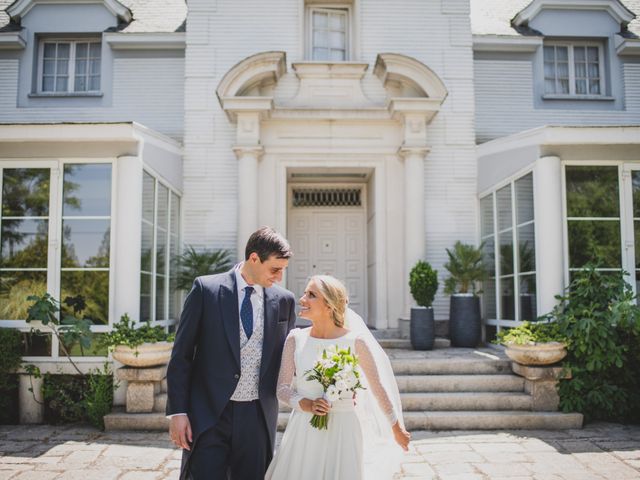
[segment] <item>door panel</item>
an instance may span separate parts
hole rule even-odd
[[[309,277],[315,274],[325,274],[332,275],[344,282],[349,292],[350,307],[366,318],[366,277],[365,208],[313,207],[290,208],[288,221],[289,227],[288,234],[294,253],[290,263],[288,278],[288,286],[298,297],[302,295]]]

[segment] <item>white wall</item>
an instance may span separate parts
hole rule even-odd
[[[287,0],[234,2],[230,0],[192,0],[189,5],[186,58],[184,239],[186,243],[198,246],[235,249],[237,222],[237,161],[231,149],[235,139],[235,126],[230,125],[215,96],[215,89],[222,76],[234,65],[248,56],[260,51],[279,50],[286,51],[289,73],[281,78],[275,93],[276,101],[294,96],[298,83],[290,68],[290,62],[302,60],[301,10],[304,2]],[[448,0],[444,2],[427,2],[419,0],[405,0],[392,3],[380,0],[357,1],[360,57],[356,59],[370,64],[363,82],[365,91],[374,102],[382,104],[386,94],[377,78],[371,74],[377,53],[394,52],[414,57],[434,70],[445,83],[450,95],[428,130],[428,141],[432,149],[425,161],[426,246],[427,258],[444,277],[442,264],[446,259],[445,249],[458,240],[474,242],[476,238],[476,175],[474,131],[473,69],[468,4],[467,0]],[[437,317],[448,317],[448,300],[441,294],[435,304]],[[388,295],[396,298],[398,285],[390,285]]]
[[[565,110],[557,109],[535,109],[534,103],[533,85],[534,81],[533,68],[530,60],[495,60],[478,60],[474,61],[475,75],[476,123],[477,139],[479,143],[543,125],[627,125],[640,123],[640,63],[623,63],[622,70],[624,85],[624,111],[595,109],[597,103],[591,103],[595,107],[589,110],[589,101],[585,101],[580,109]]]

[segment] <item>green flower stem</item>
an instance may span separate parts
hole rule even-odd
[[[321,430],[326,430],[328,427],[328,414],[324,415],[325,416],[316,415],[314,414],[311,419],[310,423],[313,427],[318,429]]]

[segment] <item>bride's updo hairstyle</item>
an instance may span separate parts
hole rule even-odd
[[[310,278],[315,282],[327,305],[330,309],[332,318],[335,325],[339,327],[343,327],[345,322],[345,316],[348,299],[348,294],[345,286],[341,281],[332,276],[326,275],[315,275]]]

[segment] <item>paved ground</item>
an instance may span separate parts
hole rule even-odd
[[[419,432],[415,434],[411,453],[407,455],[402,478],[445,480],[583,480],[600,479],[615,480],[640,479],[640,426],[628,426],[601,423],[590,425],[581,430],[559,431],[461,432]],[[180,454],[171,444],[166,434],[150,433],[102,433],[86,426],[5,426],[0,428],[0,479],[23,480],[77,479],[86,480],[138,480],[177,479]]]

